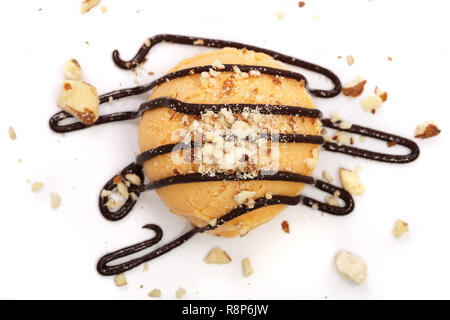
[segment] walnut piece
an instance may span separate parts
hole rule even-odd
[[[342,276],[347,279],[358,285],[363,284],[366,278],[367,274],[367,267],[364,260],[345,251],[340,251],[336,256],[335,262],[337,269]]]
[[[359,178],[358,174],[353,171],[344,168],[340,168],[339,171],[340,179],[344,189],[353,195],[360,195],[364,194],[365,190],[364,186],[361,182]]]
[[[81,13],[85,13],[89,11],[94,7],[100,3],[100,0],[84,0],[81,5],[80,10]]]
[[[121,273],[123,274],[119,274],[114,277],[114,281],[117,287],[118,286],[123,286],[127,285],[127,280],[125,274]]]
[[[243,268],[244,277],[248,277],[254,273],[254,271],[252,267],[251,262],[249,258],[244,258],[242,262]]]
[[[82,71],[81,67],[76,59],[72,59],[68,61],[67,61],[65,65],[64,66],[64,78],[67,80],[81,80],[82,76]]]
[[[395,238],[399,238],[400,237],[405,233],[409,231],[409,228],[407,223],[400,219],[399,219],[395,221],[394,229],[393,230],[393,234]]]
[[[222,249],[218,247],[214,247],[216,248],[211,249],[207,256],[205,257],[204,261],[208,264],[227,264],[231,262],[231,259],[229,255]]]
[[[96,88],[85,82],[77,80],[65,80],[63,84],[61,92],[57,102],[58,107],[76,117],[83,123],[89,125],[95,123],[99,116],[99,104],[100,102]]]
[[[424,139],[432,137],[438,135],[441,131],[436,125],[433,121],[427,121],[417,126],[415,133],[415,137],[417,138]]]

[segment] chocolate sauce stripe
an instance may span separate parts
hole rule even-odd
[[[133,59],[129,61],[125,61],[121,59],[118,50],[113,51],[113,60],[118,67],[128,70],[136,67],[145,60],[146,56],[152,47],[157,44],[162,42],[166,42],[190,45],[195,45],[218,48],[231,47],[239,49],[246,49],[267,54],[273,58],[285,63],[291,65],[315,72],[323,75],[330,79],[334,86],[334,88],[330,90],[314,89],[308,89],[315,96],[326,98],[333,97],[339,94],[342,88],[339,78],[330,70],[312,63],[270,50],[250,45],[237,42],[197,37],[193,37],[178,35],[164,34],[160,34],[149,38],[151,45],[147,46],[147,42],[143,44]]]
[[[377,161],[392,163],[406,163],[411,162],[418,158],[420,151],[418,145],[414,142],[408,139],[395,135],[369,128],[356,125],[352,125],[350,129],[343,129],[339,128],[339,123],[334,123],[329,119],[322,119],[322,125],[326,127],[357,134],[388,142],[395,142],[399,145],[401,145],[409,149],[410,153],[406,155],[398,155],[382,153],[354,147],[346,145],[339,146],[338,144],[331,142],[327,142],[323,145],[323,149],[328,151],[342,153]]]
[[[234,113],[240,113],[246,109],[257,110],[263,114],[283,115],[300,116],[319,119],[323,116],[320,110],[294,106],[280,105],[254,104],[195,104],[183,102],[179,100],[167,97],[161,97],[142,103],[137,111],[120,112],[107,115],[100,116],[94,124],[90,125],[86,125],[78,121],[67,125],[59,125],[59,122],[69,118],[73,118],[71,115],[63,111],[57,113],[50,118],[49,125],[53,131],[61,133],[79,130],[93,126],[112,122],[130,120],[139,118],[144,112],[163,107],[167,107],[179,113],[194,115],[199,115],[206,110],[210,110],[216,113],[220,112],[221,109],[225,108],[230,110]]]
[[[183,234],[172,241],[139,258],[136,258],[118,265],[108,266],[109,263],[115,260],[141,251],[151,247],[156,244],[161,240],[163,233],[162,229],[156,225],[147,225],[143,227],[154,231],[155,235],[152,239],[121,249],[103,256],[97,263],[97,269],[100,274],[108,276],[119,274],[136,267],[143,263],[150,261],[174,249],[187,241],[198,233],[213,230],[226,223],[242,215],[266,206],[277,205],[296,205],[300,203],[309,206],[317,203],[320,209],[330,210],[330,214],[343,215],[350,213],[354,207],[354,203],[350,194],[342,189],[320,180],[316,180],[315,187],[333,195],[336,190],[340,192],[340,198],[345,201],[345,206],[341,208],[328,205],[300,195],[291,197],[287,196],[276,195],[269,199],[263,197],[255,200],[255,204],[253,208],[248,208],[244,206],[237,207],[217,220],[215,225],[207,225],[204,227],[197,227]]]

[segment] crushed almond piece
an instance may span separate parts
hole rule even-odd
[[[129,181],[131,184],[136,185],[141,185],[141,179],[138,175],[134,174],[126,174],[125,177],[125,179]]]
[[[15,131],[13,127],[9,127],[8,132],[11,140],[16,140],[17,137]]]
[[[257,77],[261,75],[261,72],[258,70],[250,70],[249,74],[251,75],[249,76]]]
[[[352,55],[348,55],[346,58],[347,64],[350,66],[354,64],[354,57]]]
[[[176,292],[176,297],[177,299],[181,299],[186,293],[186,290],[184,288],[180,287]]]
[[[248,277],[254,273],[254,271],[251,264],[251,260],[248,258],[244,258],[242,262],[243,268],[244,277]]]
[[[59,194],[55,192],[53,192],[50,194],[51,202],[51,207],[54,211],[55,210],[60,207],[61,202],[61,198]]]
[[[316,166],[318,162],[318,158],[306,158],[308,159],[304,159],[303,161],[306,165],[308,169],[313,170]]]
[[[150,47],[151,45],[151,40],[148,38],[146,38],[145,43],[146,47]]]
[[[333,181],[333,179],[331,175],[327,170],[323,170],[322,174],[323,178],[329,183],[332,183]]]
[[[284,19],[286,15],[285,14],[285,13],[281,11],[278,11],[275,13],[278,19],[280,20]]]
[[[325,200],[328,205],[339,207],[340,205],[337,197],[335,196],[330,196],[325,199]]]
[[[358,285],[363,284],[366,278],[367,274],[367,267],[364,261],[359,257],[353,255],[345,251],[340,251],[336,256],[335,262],[337,269],[342,276],[347,279]]]
[[[333,113],[332,111],[330,115],[331,117],[331,122],[335,123],[339,121],[342,121],[342,116],[340,112],[338,111],[333,111]]]
[[[213,68],[217,70],[224,70],[225,68],[225,67],[221,62],[220,60],[215,60],[213,64],[212,65]]]
[[[148,293],[148,296],[151,297],[161,297],[161,290],[157,289],[154,289]]]
[[[339,168],[340,179],[344,189],[353,195],[360,195],[364,194],[365,190],[364,186],[361,182],[359,177],[358,174],[350,170],[343,168]]]
[[[319,206],[318,203],[314,203],[311,207],[313,208],[311,209],[318,210],[319,210]]]
[[[290,233],[290,227],[288,221],[284,221],[281,223],[282,229],[283,231],[287,233]]]
[[[241,191],[240,193],[234,196],[235,201],[240,205],[241,205],[249,201],[249,200],[253,200],[253,198],[256,192],[250,191]]]
[[[143,270],[144,272],[149,270],[149,266],[148,263],[144,263],[143,268]]]
[[[352,123],[347,121],[344,121],[339,123],[339,128],[342,129],[350,129],[352,127]]]
[[[388,93],[386,92],[381,91],[378,86],[376,86],[374,92],[376,95],[380,97],[383,102],[387,101],[388,97]]]
[[[351,82],[345,87],[342,89],[342,93],[346,96],[357,97],[361,95],[364,90],[365,84],[368,82],[359,76],[358,76]]]
[[[217,224],[217,218],[214,218],[210,220],[208,224],[213,227]]]
[[[58,107],[76,117],[84,124],[93,124],[99,118],[99,105],[100,103],[98,94],[96,88],[85,82],[77,80],[65,80],[63,84],[60,95],[57,101]]]
[[[364,142],[365,141],[367,137],[366,136],[362,136],[362,134],[359,138],[359,142]]]
[[[123,182],[123,176],[119,174],[120,175],[118,175],[113,179],[113,183],[116,184]]]
[[[438,135],[441,131],[436,125],[433,121],[427,121],[417,126],[415,133],[415,137],[418,138],[423,139],[433,137]]]
[[[365,111],[371,111],[374,113],[373,111],[376,111],[376,109],[380,108],[383,103],[383,101],[379,96],[375,95],[372,95],[365,98],[365,99],[361,101],[361,105]]]
[[[299,1],[298,6],[301,8],[305,6],[305,2],[303,1]]]
[[[64,78],[67,80],[81,80],[82,76],[82,70],[80,65],[76,59],[72,59],[68,61],[67,61],[65,65],[64,66]]]
[[[407,223],[400,219],[399,219],[395,221],[394,229],[393,230],[393,234],[395,238],[399,238],[400,237],[405,233],[409,231],[409,228]]]
[[[392,61],[392,58],[389,56],[386,58],[390,61]]]
[[[84,0],[81,5],[80,11],[81,13],[85,13],[89,11],[94,7],[98,5],[100,2],[100,0]]]
[[[195,41],[192,43],[195,45],[204,45],[204,40],[203,39],[199,39]]]
[[[273,198],[273,197],[272,193],[268,192],[265,194],[265,198],[269,200]]]
[[[130,193],[130,199],[131,197],[132,201],[137,201],[138,200],[138,196],[133,192]]]
[[[102,6],[101,8],[101,12],[104,13],[108,12],[107,11],[107,7],[106,6]]]
[[[205,257],[204,261],[209,264],[227,264],[231,262],[231,259],[229,255],[225,251],[218,247],[214,247],[216,248],[211,249],[207,256]]]
[[[127,285],[127,280],[125,274],[121,273],[123,274],[119,274],[114,277],[114,281],[117,287],[118,286],[123,286]]]
[[[35,182],[33,183],[31,188],[33,192],[36,192],[42,189],[44,185],[42,182]]]
[[[121,182],[117,184],[117,189],[119,193],[124,199],[128,199],[129,195],[128,189],[124,183],[122,182]]]
[[[396,145],[397,145],[397,141],[395,140],[391,141],[388,141],[387,144],[388,147],[392,147]]]

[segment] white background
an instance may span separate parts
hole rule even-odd
[[[448,31],[450,27],[448,1],[332,1],[306,0],[306,7],[298,8],[297,1],[123,1],[103,0],[109,11],[103,14],[98,6],[83,16],[78,12],[81,0],[65,1],[8,1],[0,12],[1,66],[1,104],[0,131],[2,179],[0,190],[2,202],[0,228],[0,298],[84,298],[149,299],[146,294],[153,288],[162,289],[162,298],[172,299],[180,285],[187,289],[187,299],[314,299],[449,298],[450,275],[448,190],[449,122],[448,74],[450,70]],[[226,239],[200,234],[181,247],[149,264],[150,270],[143,273],[141,267],[127,273],[128,286],[117,288],[112,278],[99,276],[94,268],[98,258],[106,252],[149,238],[152,233],[139,228],[147,223],[159,223],[165,231],[165,242],[189,228],[184,220],[171,214],[153,191],[142,195],[133,213],[121,222],[111,223],[102,218],[97,207],[97,196],[105,181],[133,160],[137,147],[137,121],[112,124],[64,135],[53,133],[46,122],[58,110],[55,103],[63,77],[62,68],[67,59],[76,58],[83,67],[85,80],[95,85],[100,93],[134,85],[135,75],[115,67],[110,56],[113,49],[119,48],[123,58],[131,58],[146,37],[160,33],[176,33],[228,39],[270,48],[324,65],[338,74],[345,83],[359,74],[368,80],[363,97],[371,94],[376,84],[389,92],[389,99],[375,116],[362,110],[358,98],[315,99],[317,106],[327,115],[334,110],[340,110],[347,120],[412,138],[416,124],[434,119],[442,130],[441,136],[419,142],[422,152],[418,161],[407,165],[390,165],[322,152],[317,177],[325,167],[337,178],[337,169],[342,166],[352,169],[359,163],[363,169],[361,176],[367,193],[356,198],[356,210],[347,217],[327,216],[301,206],[289,208],[272,221],[242,238]],[[154,76],[143,74],[138,80],[144,83],[165,73],[180,60],[207,49],[175,45],[159,45],[153,49],[145,66]],[[355,286],[340,277],[334,266],[334,256],[342,248],[364,258],[368,266],[368,277],[364,286]],[[231,264],[218,266],[205,264],[202,259],[213,246],[223,247],[233,259]],[[400,217],[410,224],[410,233],[397,240],[391,234],[394,221]],[[135,109],[145,96],[121,100],[103,111]],[[251,257],[255,273],[249,279],[242,276],[241,259]],[[63,197],[59,210],[51,211],[49,195],[53,190]],[[45,188],[33,194],[27,180],[44,182]],[[317,76],[310,76],[314,87],[330,85]],[[284,233],[279,225],[284,219],[290,222],[291,234]],[[355,56],[355,64],[350,68],[340,56]],[[7,131],[12,125],[17,133],[17,140],[10,141]],[[277,10],[286,13],[285,20],[276,19]]]

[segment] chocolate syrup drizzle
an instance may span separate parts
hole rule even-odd
[[[329,194],[337,195],[345,202],[343,207],[332,206],[301,195],[292,197],[275,195],[270,199],[262,198],[255,200],[255,206],[251,209],[244,206],[237,207],[220,218],[214,226],[209,225],[194,228],[168,243],[141,257],[117,265],[109,266],[110,262],[156,245],[162,239],[163,231],[159,226],[148,224],[143,227],[155,231],[155,236],[151,239],[108,254],[101,258],[97,265],[98,272],[103,275],[112,275],[121,273],[153,259],[179,246],[198,233],[212,230],[237,217],[256,209],[271,205],[296,205],[300,203],[310,207],[317,206],[320,211],[335,215],[347,215],[355,208],[352,196],[343,189],[312,177],[284,171],[276,172],[260,172],[254,177],[249,178],[245,175],[218,173],[213,176],[191,173],[169,177],[138,186],[131,184],[127,191],[134,193],[136,197],[129,197],[123,206],[113,213],[106,206],[108,198],[99,196],[99,207],[102,214],[107,220],[116,221],[122,219],[131,211],[141,192],[178,184],[213,181],[271,180],[276,181],[286,181],[309,184]],[[243,72],[255,70],[263,74],[293,79],[303,83],[312,95],[325,98],[333,97],[341,92],[341,84],[339,78],[330,70],[308,62],[273,51],[235,42],[211,39],[162,34],[150,38],[150,45],[144,44],[133,59],[129,61],[123,61],[117,50],[113,52],[113,61],[122,69],[132,69],[145,61],[145,57],[153,46],[162,42],[196,45],[218,48],[231,47],[262,52],[282,62],[322,74],[332,81],[334,88],[330,90],[310,89],[306,78],[300,73],[263,66],[225,64],[224,72],[234,72],[233,66],[237,66]],[[241,113],[246,109],[257,110],[263,114],[268,114],[298,116],[321,119],[323,114],[318,110],[284,105],[250,104],[191,104],[167,97],[161,97],[141,104],[137,111],[121,112],[100,116],[94,125],[139,118],[144,112],[165,106],[176,112],[192,115],[200,115],[207,110],[218,113],[223,107],[234,113]],[[277,141],[281,143],[308,143],[320,145],[326,150],[389,163],[404,163],[414,161],[419,155],[418,146],[413,141],[394,135],[356,125],[348,129],[339,129],[339,123],[334,123],[327,119],[322,119],[323,126],[362,135],[389,142],[395,142],[410,149],[410,153],[406,155],[395,155],[380,153],[325,141],[322,136],[294,134],[268,134],[259,138]],[[165,82],[178,78],[209,71],[212,66],[201,66],[172,72],[145,85],[110,92],[99,96],[101,104],[109,101],[142,94]],[[136,161],[122,170],[120,174],[124,176],[129,173],[137,174],[144,182],[143,164],[152,158],[175,151],[188,145],[182,143],[164,145],[144,152],[136,157]],[[54,115],[49,122],[51,129],[56,132],[69,132],[91,127],[80,122],[75,122],[63,125],[59,123],[73,116],[63,111]],[[102,189],[112,191],[117,187],[113,176]],[[195,143],[191,142],[190,147],[195,147]]]

